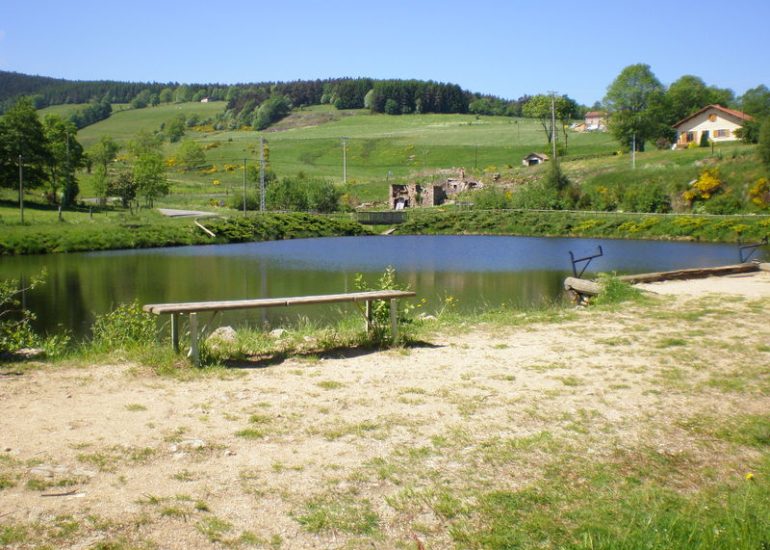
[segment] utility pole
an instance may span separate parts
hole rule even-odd
[[[247,191],[246,164],[246,157],[243,160],[243,213],[245,217],[247,214],[247,201],[246,199]]]
[[[552,152],[554,163],[557,159],[556,135],[555,128],[555,92],[551,92],[551,118],[552,125],[551,132]]]
[[[265,212],[265,169],[264,146],[264,138],[260,135],[260,173],[259,177],[260,191],[260,212]]]
[[[342,137],[343,155],[343,184],[346,184],[347,180],[347,162],[346,155],[347,137]]]
[[[21,223],[24,224],[24,211],[23,188],[23,180],[22,157],[21,153],[18,157],[19,173],[19,195],[20,215]]]

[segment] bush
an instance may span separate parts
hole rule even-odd
[[[692,204],[697,201],[705,201],[709,199],[714,195],[722,191],[722,182],[720,178],[718,168],[706,168],[700,174],[697,180],[692,184],[690,189],[684,192],[682,196],[688,203]]]
[[[21,290],[17,280],[0,281],[0,353],[12,353],[25,348],[42,348],[46,356],[51,357],[62,354],[66,349],[70,341],[70,337],[67,333],[56,336],[42,337],[35,332],[30,324],[36,319],[33,313],[20,307],[19,295],[25,291],[30,291],[43,282],[45,278],[45,272],[30,281],[27,287]]]
[[[156,325],[154,315],[144,312],[138,302],[134,301],[130,303],[121,305],[111,312],[97,317],[92,329],[94,346],[100,349],[106,350],[135,348],[155,341],[156,333]]]
[[[269,209],[278,210],[305,211],[310,210],[325,213],[333,212],[339,210],[339,200],[341,193],[334,184],[324,178],[309,178],[301,174],[295,177],[283,178],[267,187],[266,202]]]
[[[32,313],[27,310],[21,309],[18,297],[21,293],[17,280],[0,281],[0,353],[13,352],[23,348],[32,347],[37,347],[40,343],[39,339],[32,329],[31,324],[35,317]],[[31,290],[41,280],[34,280],[25,290]]]
[[[753,186],[749,190],[749,197],[753,205],[765,210],[770,204],[770,180],[764,177],[757,180]]]
[[[629,301],[639,300],[642,296],[642,292],[638,289],[629,284],[622,281],[614,274],[599,274],[599,283],[602,288],[601,293],[592,302],[597,305],[609,305]]]
[[[758,142],[758,152],[763,163],[770,170],[770,118],[767,118],[762,124],[759,131]]]
[[[651,183],[651,184],[631,186],[625,193],[621,202],[621,208],[626,211],[648,213],[667,213],[672,211],[671,199],[664,185]]]
[[[476,192],[472,195],[473,199],[474,207],[481,209],[505,209],[511,207],[511,194],[497,187],[490,186],[482,189]]]
[[[369,336],[373,342],[378,344],[393,343],[390,328],[390,302],[379,300],[372,303],[372,332]],[[386,290],[409,290],[408,286],[399,284],[396,280],[396,269],[389,265],[378,280],[374,288],[368,285],[360,273],[356,274],[354,280],[354,288],[359,291]],[[397,313],[397,321],[399,328],[399,336],[402,341],[408,340],[408,335],[402,330],[413,322],[411,316],[414,306],[406,305]]]

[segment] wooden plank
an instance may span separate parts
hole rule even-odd
[[[760,269],[757,263],[744,263],[725,266],[701,268],[684,269],[671,271],[622,276],[618,277],[619,280],[626,282],[630,284],[656,282],[671,280],[676,280],[705,278],[713,276],[722,276],[732,274],[755,272]]]
[[[219,301],[154,304],[143,305],[144,311],[156,314],[181,313],[186,313],[208,311],[219,311],[240,309],[259,308],[346,302],[355,302],[375,300],[389,300],[416,296],[416,292],[410,291],[388,290],[384,291],[372,291],[352,293],[293,297]]]

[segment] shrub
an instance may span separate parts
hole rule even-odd
[[[765,210],[770,204],[770,180],[764,177],[757,180],[749,190],[749,198],[754,205]]]
[[[31,324],[35,317],[31,312],[20,308],[20,304],[17,297],[22,291],[18,289],[18,281],[14,280],[0,282],[0,353],[13,352],[23,348],[36,347],[40,344],[40,340],[32,329]]]
[[[390,332],[390,302],[379,300],[372,303],[372,332],[370,336],[373,342],[382,344],[391,342],[392,336]],[[359,291],[384,290],[408,290],[408,286],[399,284],[396,280],[396,269],[389,265],[378,280],[374,287],[369,286],[360,273],[356,274],[354,280],[354,288]],[[402,341],[409,338],[403,331],[403,327],[412,323],[411,314],[415,306],[405,305],[397,314],[397,322],[399,326],[399,334]]]
[[[93,344],[98,348],[105,349],[123,349],[137,347],[154,341],[156,332],[155,318],[152,314],[144,312],[138,302],[134,301],[130,303],[121,305],[111,312],[98,316],[92,328],[93,336]]]
[[[28,310],[22,308],[18,297],[23,292],[32,290],[45,280],[45,271],[40,276],[33,278],[24,289],[19,289],[19,282],[15,280],[0,281],[0,353],[12,353],[25,348],[42,348],[46,355],[51,357],[63,354],[70,341],[70,337],[67,333],[56,336],[42,337],[33,330],[31,323],[35,320],[35,315]]]
[[[715,194],[722,190],[722,182],[719,176],[719,168],[707,168],[703,170],[696,181],[692,184],[690,189],[684,192],[682,196],[691,206],[694,202],[699,200],[704,201],[709,199]]]
[[[666,213],[672,211],[671,199],[667,191],[663,185],[651,183],[649,184],[637,185],[629,187],[626,191],[621,202],[621,206],[623,210],[627,211],[649,213]]]
[[[598,305],[606,305],[615,304],[627,301],[637,300],[642,296],[642,292],[638,289],[629,284],[622,281],[614,274],[599,274],[599,283],[602,287],[602,291],[592,302]]]
[[[341,193],[334,184],[324,178],[309,178],[301,174],[295,177],[282,178],[268,186],[266,194],[266,202],[269,209],[280,210],[304,211],[311,210],[326,213],[335,211],[339,209],[339,200]]]
[[[770,169],[770,118],[767,118],[762,124],[759,131],[758,140],[758,152],[763,163],[766,167]]]
[[[511,204],[511,194],[497,187],[490,186],[482,189],[473,194],[474,207],[482,209],[503,209],[510,208]]]

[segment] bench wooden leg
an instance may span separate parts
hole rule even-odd
[[[367,334],[371,333],[372,329],[372,301],[368,299],[365,303],[365,327]]]
[[[398,340],[397,310],[397,299],[390,299],[390,316],[391,326],[392,340],[394,343]]]
[[[171,316],[171,340],[173,349],[175,353],[179,353],[179,314],[173,313]]]
[[[191,358],[193,365],[197,367],[200,366],[198,339],[198,324],[197,313],[189,313],[190,336],[191,346]]]

